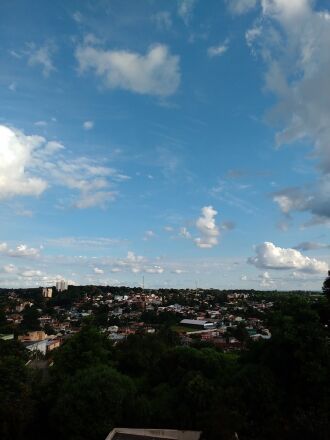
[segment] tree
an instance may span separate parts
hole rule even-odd
[[[112,347],[110,341],[105,336],[98,332],[96,328],[89,324],[85,324],[79,333],[72,337],[55,353],[54,360],[54,374],[57,378],[61,378],[74,375],[78,370],[92,366],[95,366],[101,364],[108,364],[110,360],[112,352]]]
[[[61,388],[54,408],[51,414],[51,424],[54,430],[59,434],[59,438],[64,438],[68,440],[97,440],[105,438],[108,433],[116,426],[127,425],[130,416],[130,412],[134,410],[133,402],[135,391],[133,383],[129,378],[119,373],[112,368],[105,365],[100,365],[77,371],[74,376],[64,382]]]
[[[0,438],[3,440],[16,440],[25,438],[24,432],[32,416],[33,404],[31,397],[31,391],[28,379],[28,373],[23,361],[20,357],[17,356],[16,346],[12,346],[13,350],[11,355],[8,345],[2,352],[0,358],[0,399],[1,403],[0,408]]]
[[[40,315],[36,307],[34,306],[30,306],[32,307],[26,306],[23,312],[23,319],[21,325],[21,330],[24,332],[29,331],[40,330],[40,324],[39,319]]]
[[[330,272],[329,270],[328,276],[325,280],[322,288],[323,292],[327,297],[330,302]]]

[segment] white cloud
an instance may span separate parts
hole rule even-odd
[[[330,247],[330,245],[328,244],[315,242],[305,241],[307,242],[302,242],[295,246],[294,245],[294,249],[304,251],[314,250],[321,249],[329,249]]]
[[[35,248],[30,248],[26,245],[22,244],[20,245],[19,245],[14,249],[12,249],[8,250],[8,255],[14,257],[38,257],[40,254],[40,250]]]
[[[81,12],[77,11],[75,11],[72,16],[72,17],[77,23],[81,23],[83,20],[83,14],[82,16]]]
[[[214,58],[212,57],[217,57],[225,54],[227,51],[229,47],[229,41],[227,38],[224,42],[216,46],[213,46],[209,47],[207,52],[209,57]]]
[[[330,53],[329,49],[330,33],[330,12],[325,10],[316,10],[314,0],[260,0],[262,14],[246,34],[246,39],[253,52],[261,55],[266,64],[265,88],[277,98],[277,103],[268,116],[271,120],[282,125],[282,130],[277,133],[276,140],[278,146],[305,140],[314,146],[313,158],[317,160],[319,180],[305,188],[289,188],[276,194],[274,200],[283,212],[305,211],[313,215],[312,220],[307,224],[315,224],[329,221],[330,217],[329,199],[330,189],[330,94],[326,92],[330,89]]]
[[[221,229],[219,230],[226,231],[230,231],[234,229],[235,229],[236,225],[235,222],[231,221],[226,221],[221,223],[219,228]]]
[[[83,128],[86,130],[90,130],[93,129],[94,125],[94,122],[89,120],[87,122],[86,120],[83,124]]]
[[[23,244],[19,245],[15,248],[9,248],[9,246],[5,243],[0,243],[0,253],[7,256],[14,257],[30,257],[34,258],[39,256],[40,254],[40,249],[33,248],[29,248],[27,245]]]
[[[52,155],[55,153],[65,149],[65,148],[60,142],[54,141],[51,141],[47,142],[43,150],[43,155]]]
[[[148,240],[149,240],[155,237],[156,236],[155,232],[151,230],[147,230],[144,235],[143,240],[147,241]]]
[[[181,227],[180,230],[179,235],[184,238],[189,239],[193,238],[192,237],[191,234],[186,227]]]
[[[15,265],[12,264],[8,264],[3,266],[3,271],[8,274],[16,273],[17,269]]]
[[[124,270],[129,271],[135,274],[139,273],[160,274],[164,273],[164,268],[157,264],[153,264],[149,262],[147,258],[137,255],[133,252],[129,251],[126,258],[122,259],[118,259],[112,263],[112,272],[118,272]]]
[[[65,148],[59,141],[48,141],[43,137],[34,135],[29,137],[16,129],[0,125],[0,200],[20,196],[40,196],[49,185],[66,187],[71,192],[78,193],[70,204],[78,208],[88,208],[96,206],[105,206],[116,198],[117,192],[111,188],[117,183],[130,178],[94,159],[83,157],[70,158],[69,153],[65,154]]]
[[[41,277],[44,274],[39,270],[26,270],[21,273],[21,276],[29,278]]]
[[[270,276],[268,272],[263,272],[263,273],[258,275],[258,277],[260,281],[260,286],[265,288],[274,287],[275,282],[274,281]]]
[[[162,274],[164,272],[164,268],[160,266],[156,265],[152,266],[150,266],[145,268],[145,272],[151,274]]]
[[[82,192],[79,198],[73,205],[77,208],[81,209],[85,209],[95,207],[100,207],[105,208],[108,204],[110,202],[115,200],[117,193],[109,191],[100,191],[93,193],[86,191],[87,192]]]
[[[172,272],[172,273],[179,274],[179,275],[185,273],[186,271],[182,269],[174,269]]]
[[[265,242],[255,247],[256,255],[257,256],[248,258],[248,262],[258,268],[265,269],[287,270],[291,269],[308,273],[326,273],[328,269],[328,265],[326,262],[304,256],[298,250],[290,248],[281,248],[276,246],[270,242]]]
[[[218,244],[219,233],[219,229],[215,221],[215,216],[217,215],[217,211],[211,206],[207,206],[202,208],[202,214],[196,222],[196,227],[199,231],[202,237],[195,238],[195,242],[198,247],[203,248],[211,248]]]
[[[184,21],[185,25],[188,25],[192,18],[193,12],[193,10],[197,1],[198,0],[178,0],[178,14],[182,19]]]
[[[114,273],[122,272],[120,271],[122,270],[118,267],[113,267],[112,269],[111,267],[111,272]]]
[[[33,152],[38,149],[44,140],[41,136],[26,136],[22,133],[16,130],[0,125],[0,200],[16,196],[40,196],[48,186],[46,181],[36,176],[31,176],[30,170],[32,167]]]
[[[8,87],[9,90],[13,92],[16,92],[17,88],[17,84],[14,82],[12,82]]]
[[[171,55],[167,46],[159,44],[153,45],[145,55],[123,50],[105,50],[101,48],[85,44],[77,48],[76,55],[79,65],[79,71],[83,73],[89,70],[94,71],[97,76],[103,78],[105,85],[111,89],[118,88],[131,91],[136,93],[160,96],[167,96],[173,94],[178,88],[180,81],[180,77],[179,56]]]
[[[264,14],[270,16],[275,17],[279,20],[287,22],[297,18],[303,15],[311,12],[311,6],[314,0],[289,0],[291,1],[283,0],[261,0],[262,9]]]
[[[262,34],[262,27],[261,27],[257,25],[251,28],[246,31],[245,36],[246,42],[247,44],[254,54],[255,54],[255,52],[253,46],[258,37]]]
[[[226,0],[229,10],[234,14],[242,14],[247,12],[256,7],[257,3],[257,0]]]
[[[7,252],[8,248],[8,247],[7,243],[0,243],[0,253],[2,253]]]
[[[62,237],[60,238],[50,239],[46,242],[53,246],[64,247],[73,247],[94,248],[103,248],[112,247],[119,244],[123,242],[123,240],[115,239],[104,237]]]
[[[42,120],[38,121],[37,121],[33,124],[36,126],[41,127],[45,127],[47,126],[47,122]]]
[[[96,267],[93,269],[95,274],[104,274],[104,270]]]
[[[151,17],[152,20],[155,24],[158,29],[163,30],[169,30],[172,26],[172,21],[170,13],[167,11],[160,11],[156,13]]]
[[[321,177],[316,185],[312,185],[303,187],[293,187],[284,189],[273,194],[273,201],[278,204],[279,207],[284,214],[289,214],[294,211],[298,211],[302,212],[307,211],[313,215],[312,220],[305,225],[309,225],[327,223],[330,221],[330,206],[328,202],[330,195],[330,174]]]
[[[57,48],[53,44],[49,43],[44,45],[40,47],[38,47],[33,43],[28,44],[28,49],[26,53],[28,57],[28,64],[31,66],[40,65],[42,68],[43,75],[47,77],[52,71],[56,70],[53,63],[52,57]]]

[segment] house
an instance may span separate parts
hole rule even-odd
[[[32,342],[41,341],[45,339],[46,337],[46,335],[44,331],[31,331],[24,335],[20,336],[18,336],[18,340],[22,342]]]
[[[61,340],[59,339],[52,339],[47,341],[46,348],[47,352],[51,351],[57,348],[61,345]]]

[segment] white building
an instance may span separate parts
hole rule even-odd
[[[67,290],[68,288],[68,282],[65,280],[60,280],[56,282],[56,288],[58,292],[62,292]]]
[[[52,288],[46,288],[48,287],[42,289],[42,294],[44,298],[52,298]]]
[[[194,327],[205,330],[210,329],[214,329],[216,326],[217,325],[213,322],[202,320],[187,319],[183,319],[182,321],[181,319],[180,325],[190,327]]]

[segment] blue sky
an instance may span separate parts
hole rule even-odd
[[[330,9],[326,2],[307,0],[233,0],[229,1],[175,0],[121,0],[30,2],[19,0],[4,1],[0,5],[0,226],[0,286],[52,285],[60,277],[79,284],[112,284],[141,285],[143,275],[147,287],[211,287],[218,288],[319,289],[329,263],[330,177]]]

